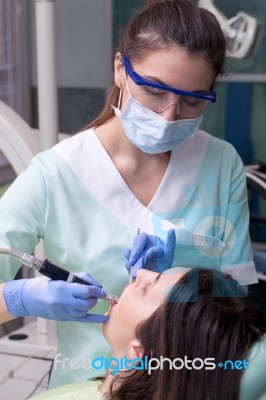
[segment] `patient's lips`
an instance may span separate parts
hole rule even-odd
[[[112,303],[118,303],[119,299],[118,297],[112,294],[107,294],[104,299],[111,302]]]

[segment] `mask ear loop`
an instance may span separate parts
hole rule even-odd
[[[127,79],[125,67],[124,66],[124,70],[123,73],[124,71],[124,76],[125,82],[129,97],[132,97],[130,92],[129,89]]]
[[[119,94],[118,104],[117,109],[119,110],[121,109],[121,105],[122,99],[123,90],[121,86],[121,83],[118,84],[118,85],[120,89]],[[125,68],[124,69],[124,75],[125,81],[129,96],[131,97],[131,96],[128,86],[126,75]]]
[[[121,108],[122,95],[123,91],[121,87],[121,84],[119,83],[120,90],[119,93],[118,106],[117,107],[119,111]]]

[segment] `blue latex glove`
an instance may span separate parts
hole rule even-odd
[[[153,271],[157,272],[161,272],[167,269],[171,268],[174,256],[175,245],[176,243],[176,238],[174,229],[170,229],[168,232],[167,239],[166,243],[161,239],[159,237],[142,233],[136,236],[135,240],[134,240],[132,249],[126,251],[125,256],[127,260],[125,266],[130,274],[130,268],[132,273],[133,278],[136,278],[137,272],[140,268],[144,268]],[[134,267],[131,269],[132,265]]]
[[[21,279],[8,282],[4,284],[3,294],[9,313],[15,317],[30,316],[36,316],[48,319],[62,321],[92,322],[103,323],[108,321],[108,317],[103,315],[91,314],[87,314],[87,311],[94,307],[97,302],[97,298],[103,298],[107,295],[99,283],[92,278],[88,273],[83,272],[76,275],[85,281],[95,286],[89,286],[77,283],[71,283],[64,281],[54,281],[45,277],[41,277],[29,279]]]

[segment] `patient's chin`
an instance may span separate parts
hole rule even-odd
[[[110,335],[110,332],[112,332],[112,323],[113,317],[112,319],[113,311],[113,305],[111,304],[108,310],[104,315],[108,316],[109,318],[107,322],[103,324],[102,325],[102,332],[105,338],[109,344],[110,344],[108,339]]]
[[[109,325],[112,319],[113,310],[117,303],[110,303],[109,309],[107,311],[104,315],[108,317],[109,317],[108,321],[102,325],[102,328],[104,334],[104,327],[105,325]]]

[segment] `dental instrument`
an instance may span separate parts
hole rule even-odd
[[[133,266],[131,266],[130,269],[129,279],[129,283],[130,283],[134,282],[136,278],[133,278],[133,276],[132,272]],[[138,236],[140,232],[140,228],[138,228],[137,232],[137,236]]]
[[[53,280],[61,280],[66,281],[70,283],[78,283],[90,286],[94,286],[92,284],[87,282],[68,271],[50,262],[48,259],[42,260],[36,258],[32,255],[13,248],[7,249],[9,248],[0,248],[0,253],[8,255],[14,258],[20,262],[27,267],[32,268],[42,274]],[[119,299],[118,297],[112,294],[107,294],[104,299],[113,303],[118,303]]]

